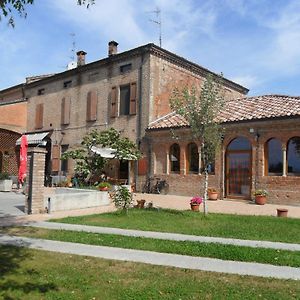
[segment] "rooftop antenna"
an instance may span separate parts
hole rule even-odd
[[[159,7],[155,7],[157,8],[153,11],[150,11],[150,13],[152,13],[156,14],[156,19],[152,20],[154,19],[149,19],[149,21],[155,23],[157,26],[158,24],[159,30],[159,46],[162,47],[162,24],[161,15],[161,11]]]
[[[74,33],[70,33],[70,35],[72,38],[72,44],[71,53],[72,53],[70,57],[72,61],[75,61],[76,43],[75,36],[77,35]]]

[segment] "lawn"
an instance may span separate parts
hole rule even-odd
[[[283,266],[300,267],[300,252],[258,248],[245,247],[230,245],[226,245],[211,243],[204,243],[184,241],[174,241],[135,237],[131,237],[118,235],[100,234],[81,232],[77,232],[62,230],[54,230],[26,227],[18,227],[14,228],[5,228],[1,230],[3,233],[20,236],[24,236],[43,239],[55,240],[78,243],[114,247],[144,250],[167,253],[195,256],[216,258],[225,260],[229,260],[253,262],[264,263]]]
[[[273,241],[295,243],[300,243],[300,221],[299,219],[258,216],[247,216],[223,214],[210,214],[205,218],[202,213],[197,213],[190,211],[182,211],[159,209],[161,210],[152,210],[146,209],[142,210],[136,209],[130,209],[128,215],[121,211],[110,213],[76,217],[70,217],[62,219],[53,220],[51,221],[77,224],[134,229],[167,232],[180,233],[196,235],[237,238],[242,239]]]
[[[60,254],[43,251],[20,248],[9,246],[0,246],[0,299],[28,300],[49,299],[73,300],[90,299],[140,299],[259,299],[296,299],[300,294],[300,283],[296,281],[280,280],[246,276],[230,275],[149,265],[126,262],[120,262],[73,255]]]

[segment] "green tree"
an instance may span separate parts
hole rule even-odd
[[[185,118],[189,123],[193,139],[200,141],[201,147],[201,156],[205,178],[204,183],[204,214],[208,214],[207,201],[208,179],[208,173],[210,165],[214,162],[216,154],[221,144],[223,129],[219,122],[217,117],[224,105],[224,98],[221,86],[221,77],[218,77],[216,81],[210,74],[205,80],[199,93],[194,86],[192,89],[184,88],[183,90],[175,89],[170,100],[171,108],[177,113]]]
[[[33,5],[35,1],[36,0],[0,0],[0,21],[4,18],[8,18],[8,24],[14,27],[15,23],[14,22],[14,14],[16,13],[21,17],[27,18],[26,7],[29,5]],[[77,0],[77,5],[83,5],[87,7],[87,9],[90,5],[94,4],[95,0]]]
[[[139,159],[141,155],[135,143],[134,143],[127,138],[121,137],[120,133],[113,128],[103,131],[94,130],[84,136],[84,137],[79,148],[65,152],[62,156],[62,159],[66,159],[70,158],[76,160],[75,172],[82,178],[84,178],[88,181],[92,176],[96,175],[100,175],[102,171],[108,160],[104,158],[92,151],[92,147],[94,146],[102,148],[110,148],[114,150],[113,152],[114,158],[121,160],[135,160]]]

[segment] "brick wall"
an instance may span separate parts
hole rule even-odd
[[[152,55],[151,58],[150,70],[151,84],[151,89],[150,102],[151,108],[150,121],[153,121],[162,116],[170,112],[169,100],[175,87],[176,88],[181,89],[185,87],[189,88],[193,87],[200,89],[204,79],[204,77],[186,68],[163,58]],[[245,95],[230,87],[225,87],[223,88],[225,99],[233,99],[245,96]]]

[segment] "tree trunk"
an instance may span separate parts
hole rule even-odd
[[[208,213],[207,200],[208,182],[208,173],[207,166],[206,165],[204,172],[205,172],[204,189],[204,193],[203,206],[203,210],[205,217]]]

